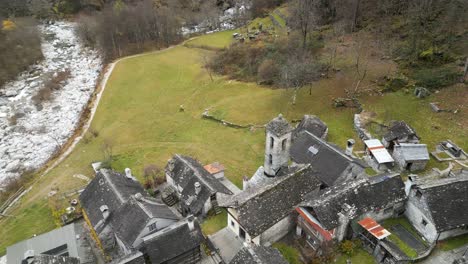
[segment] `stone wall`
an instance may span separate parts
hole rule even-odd
[[[361,140],[365,140],[372,139],[372,135],[365,129],[362,123],[361,117],[360,114],[355,114],[354,117],[354,128],[358,134],[358,135]]]
[[[245,124],[238,124],[221,119],[209,114],[208,110],[205,110],[202,115],[202,118],[206,119],[222,124],[222,125],[234,128],[240,129],[244,129],[261,128],[265,127],[265,125]]]
[[[278,241],[286,235],[289,231],[293,230],[294,226],[294,222],[291,215],[288,215],[288,216],[284,218],[280,221],[265,231],[260,235],[260,244],[265,246],[269,246]]]
[[[420,198],[416,197],[416,192],[413,188],[410,192],[406,208],[405,214],[407,218],[419,233],[421,233],[429,242],[433,242],[438,238],[438,233],[436,229],[427,207],[427,203],[425,201],[425,197],[421,196]],[[423,219],[428,223],[425,225],[422,224]]]

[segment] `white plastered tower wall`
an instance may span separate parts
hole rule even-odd
[[[264,171],[266,175],[272,176],[276,175],[277,171],[282,167],[288,165],[290,158],[289,150],[291,146],[292,127],[289,124],[283,117],[280,113],[280,115],[274,119],[267,125],[266,130],[266,139],[265,152]]]

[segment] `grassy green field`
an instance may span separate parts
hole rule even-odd
[[[196,37],[191,40],[187,41],[184,46],[191,47],[198,47],[202,48],[206,47],[213,48],[223,48],[227,47],[232,43],[233,39],[232,34],[237,31],[235,30],[229,30],[225,31],[217,32],[205,35],[201,37]]]
[[[222,208],[222,213],[218,215],[214,215],[209,217],[201,224],[202,232],[206,235],[210,235],[223,228],[226,227],[227,223],[227,211],[223,209]]]
[[[289,264],[298,264],[302,263],[300,260],[300,254],[299,250],[293,247],[281,242],[277,242],[271,246],[277,249],[278,249]]]
[[[462,246],[466,244],[468,244],[468,234],[464,234],[466,235],[462,235],[455,237],[439,242],[439,246],[441,250],[446,251],[448,251]]]
[[[255,84],[228,80],[217,75],[212,82],[203,66],[204,57],[212,55],[212,51],[180,45],[170,49],[124,60],[117,64],[110,78],[91,126],[100,134],[86,142],[81,141],[69,157],[35,184],[33,189],[8,213],[15,216],[0,219],[0,255],[5,253],[6,246],[53,228],[53,219],[47,207],[47,194],[52,189],[58,189],[59,193],[85,185],[85,181],[72,176],[79,173],[93,178],[91,162],[103,160],[102,144],[107,141],[112,147],[114,168],[121,171],[126,167],[132,168],[134,174],[142,181],[142,168],[151,163],[163,168],[169,158],[176,153],[193,156],[204,164],[218,161],[226,165],[226,176],[240,187],[243,175],[250,176],[263,163],[264,149],[264,130],[234,129],[200,118],[205,108],[229,121],[239,123],[265,124],[281,112],[287,119],[299,119],[305,114],[316,114],[329,125],[329,140],[343,147],[348,138],[357,139],[352,122],[355,109],[332,107],[332,98],[344,95],[344,88],[352,85],[352,78],[333,78],[325,79],[298,90],[295,105],[293,101],[294,90],[272,89]],[[462,114],[432,113],[426,103],[430,100],[438,101],[465,100],[462,87],[444,90],[430,99],[420,100],[403,93],[389,94],[363,98],[364,108],[376,112],[383,121],[398,119],[408,120],[431,149],[437,141],[450,138],[466,149],[468,144],[467,126]],[[232,40],[232,31],[203,36],[187,43],[194,45],[206,45],[218,48],[226,45]],[[375,67],[369,69],[369,82],[387,72],[387,67]],[[349,73],[353,66],[344,64],[351,59],[343,57],[341,64],[343,74]],[[203,227],[213,233],[223,220],[213,220],[212,227]],[[341,56],[350,56],[351,52],[343,52]],[[179,111],[181,104],[186,111]]]
[[[336,260],[334,263],[341,264],[346,264],[347,259],[351,259],[351,263],[366,264],[375,264],[376,262],[372,256],[369,253],[362,249],[357,249],[355,253],[351,256],[349,256],[345,254],[340,255]]]

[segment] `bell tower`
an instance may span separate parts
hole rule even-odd
[[[281,114],[280,114],[268,123],[266,127],[266,143],[265,154],[264,171],[265,175],[272,177],[275,176],[280,168],[288,165],[290,154],[289,156],[289,151],[291,144],[291,136],[293,128]]]

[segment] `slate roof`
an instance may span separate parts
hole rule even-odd
[[[32,258],[32,262],[25,260],[22,261],[21,264],[71,264],[80,264],[80,260],[78,258],[65,256],[61,256],[41,255],[37,255]]]
[[[188,220],[183,220],[162,230],[144,238],[144,245],[146,252],[150,259],[152,264],[159,264],[199,247],[204,240],[199,224],[195,220],[194,226],[194,230],[190,230],[188,223]]]
[[[400,140],[406,137],[415,137],[418,139],[420,139],[417,135],[413,128],[403,121],[397,121],[392,123],[392,125],[388,128],[388,132],[385,134],[383,138],[388,142],[390,141],[399,139]]]
[[[57,254],[57,252],[67,252],[70,257],[80,258],[83,262],[88,263],[92,262],[94,257],[90,251],[88,242],[83,235],[84,230],[83,223],[76,222],[51,231],[22,241],[8,247],[7,250],[7,264],[18,264],[23,260],[26,252],[30,252],[35,256],[44,255],[42,254],[50,255]],[[38,259],[42,261],[39,257]]]
[[[272,182],[257,188],[250,188],[235,195],[229,197],[221,196],[218,200],[220,206],[233,208],[237,210],[239,224],[254,238],[290,214],[298,204],[302,202],[305,195],[319,188],[321,183],[317,178],[317,174],[312,169],[310,165],[303,165],[298,167],[296,171],[288,175],[278,177]]]
[[[197,214],[201,211],[206,200],[212,195],[218,193],[222,193],[230,195],[233,193],[210,173],[197,161],[190,157],[176,154],[168,163],[166,167],[166,173],[173,179],[175,184],[182,187],[181,199],[190,209],[193,214]],[[197,195],[195,191],[195,182],[199,182],[201,186],[201,192]]]
[[[145,193],[143,188],[138,181],[128,178],[124,175],[114,171],[105,169],[101,169],[94,179],[89,184],[81,194],[79,198],[82,206],[84,209],[93,227],[96,228],[97,225],[103,218],[100,208],[103,205],[107,205],[110,213],[110,217],[133,195],[137,193]]]
[[[464,226],[468,226],[468,199],[468,175],[460,173],[458,177],[453,177],[427,181],[416,185],[421,192],[426,201],[437,231],[441,232]]]
[[[293,134],[293,138],[296,138],[299,134],[299,133],[303,131],[307,131],[311,133],[320,138],[324,139],[328,131],[328,128],[326,124],[316,116],[312,115],[304,115],[303,119],[301,121],[298,125],[294,130]]]
[[[276,118],[272,119],[266,126],[266,131],[270,132],[274,135],[278,137],[280,137],[290,132],[292,132],[293,128],[284,117],[280,114]]]
[[[290,149],[291,158],[295,163],[302,164],[311,164],[314,169],[319,173],[318,176],[325,184],[329,186],[333,185],[344,172],[352,167],[357,167],[363,170],[366,166],[358,160],[348,156],[338,147],[321,139],[315,135],[307,131],[302,131],[294,141]]]
[[[119,258],[113,260],[110,264],[145,264],[146,262],[143,253],[140,251],[136,250],[126,255]]]
[[[382,174],[368,179],[362,179],[346,181],[326,189],[317,195],[309,195],[306,201],[300,204],[300,206],[311,208],[314,214],[319,221],[327,230],[331,230],[335,228],[339,225],[338,218],[338,213],[342,212],[344,203],[354,208],[356,217],[370,211],[379,210],[399,202],[404,201],[406,197],[404,189],[404,184],[401,179],[399,174]]]
[[[426,144],[417,144],[405,143],[401,143],[395,146],[395,151],[399,151],[402,155],[402,158],[406,161],[413,161],[428,160],[430,159]]]
[[[253,244],[247,246],[242,248],[234,257],[228,264],[286,264],[288,263],[277,249],[270,247],[260,246]]]
[[[114,231],[119,238],[128,246],[131,247],[144,228],[145,228],[149,221],[155,218],[177,220],[179,219],[167,206],[160,201],[152,200],[143,197],[139,200],[133,197],[131,197],[115,214],[116,217],[111,218],[111,224]],[[166,226],[158,227],[159,228],[163,228]]]

